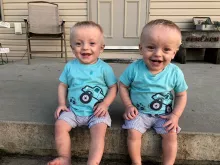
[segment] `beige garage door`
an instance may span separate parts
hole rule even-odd
[[[89,19],[98,23],[103,27],[104,31],[106,46],[117,46],[117,48],[125,48],[128,46],[138,46],[139,38],[142,28],[148,20],[148,9],[149,5],[148,0],[89,0]]]

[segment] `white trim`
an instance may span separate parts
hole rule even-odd
[[[0,48],[0,52],[1,54],[4,53],[9,53],[10,51],[10,49],[8,48]]]
[[[140,48],[137,46],[105,46],[105,50],[124,50],[122,49],[127,50],[137,50]],[[87,3],[88,16],[87,18],[88,20],[92,20],[92,11],[91,9],[92,5],[92,1],[94,0],[88,0]],[[150,3],[151,5],[150,1],[151,2],[150,0],[146,0],[146,18],[145,23],[148,23],[150,15]],[[97,0],[97,4],[98,2],[98,0]]]
[[[107,49],[111,50],[116,49],[114,50],[118,49],[122,49],[133,50],[137,50],[140,48],[137,46],[105,46],[104,50],[105,49]]]
[[[98,0],[97,13],[98,11],[97,16],[97,23],[101,25],[100,22],[101,22],[100,19],[100,13],[101,15],[100,11],[100,7],[101,3],[109,3],[111,6],[111,11],[110,9],[111,14],[110,12],[111,18],[110,22],[111,26],[110,24],[111,32],[111,34],[109,35],[105,35],[104,33],[104,37],[107,38],[113,38],[113,0]]]
[[[141,8],[140,10],[141,5],[141,1],[139,0],[125,0],[124,9],[125,7],[124,14],[124,38],[137,38],[139,37],[140,25],[140,18],[141,12],[140,14]],[[127,35],[127,8],[129,3],[130,3],[132,2],[136,2],[138,5],[138,17],[137,22],[138,20],[137,24],[136,29],[136,36],[131,36]]]
[[[0,27],[3,27],[10,28],[10,23],[6,22],[0,21]]]

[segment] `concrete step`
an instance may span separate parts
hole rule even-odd
[[[55,156],[56,152],[54,142],[54,122],[53,114],[57,105],[57,92],[58,78],[64,66],[63,59],[41,59],[33,59],[31,65],[27,65],[23,61],[12,64],[8,64],[0,67],[0,138],[0,153],[13,153],[44,156]],[[177,162],[189,162],[199,161],[201,164],[205,162],[213,164],[220,163],[220,125],[219,121],[220,115],[220,104],[219,100],[220,88],[218,88],[220,80],[220,66],[206,63],[188,63],[184,65],[177,64],[183,71],[189,87],[188,94],[188,101],[187,106],[180,120],[180,124],[182,131],[178,137],[178,147]],[[110,109],[110,113],[112,120],[112,127],[108,129],[106,137],[106,144],[103,159],[128,160],[127,146],[126,143],[127,132],[120,128],[123,122],[122,117],[124,108],[118,95]],[[151,130],[144,134],[142,141],[142,155],[144,161],[152,159],[156,161],[161,161],[161,138]],[[88,146],[90,138],[88,128],[76,128],[71,131],[72,151],[72,156],[87,158],[88,154]],[[118,77],[123,71],[128,64],[117,63],[110,64]]]
[[[21,155],[12,155],[8,156],[4,155],[6,156],[0,156],[0,164],[3,165],[19,165],[17,164],[26,165],[46,165],[49,161],[53,159],[55,157],[47,156],[39,156]],[[100,164],[101,165],[130,165],[130,163],[129,161],[125,161],[108,159],[109,160],[102,160]],[[189,162],[183,161],[174,165],[219,165],[218,162],[211,162],[191,161]],[[72,165],[86,165],[87,160],[82,158],[74,158],[73,156],[72,161]],[[160,165],[162,164],[157,162],[151,161],[144,161],[143,160],[142,165]]]
[[[56,155],[54,140],[54,126],[52,125],[36,123],[24,122],[0,122],[0,128],[1,132],[0,137],[0,146],[1,152],[8,153],[15,153],[33,155],[47,156]],[[181,132],[178,137],[178,147],[177,162],[186,161],[209,161],[207,162],[217,161],[220,163],[219,149],[220,143],[220,135],[209,133],[199,133]],[[115,127],[113,128],[109,128],[106,135],[106,142],[104,154],[104,159],[128,160],[128,157],[126,141],[127,132],[119,127]],[[161,155],[161,140],[160,136],[153,131],[149,131],[143,135],[142,142],[142,152],[143,160],[147,160],[151,159],[155,161],[160,161]],[[72,155],[78,157],[87,158],[88,154],[90,137],[89,133],[89,129],[85,128],[76,128],[71,131]]]

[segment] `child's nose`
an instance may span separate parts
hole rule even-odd
[[[153,53],[157,56],[161,56],[162,52],[162,50],[158,48],[159,49],[155,49],[155,53]]]
[[[88,44],[84,43],[86,44],[83,44],[83,49],[88,49]]]

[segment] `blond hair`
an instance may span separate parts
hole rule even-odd
[[[104,36],[102,27],[98,24],[92,21],[80,21],[82,22],[78,22],[70,28],[70,44],[72,44],[74,36],[74,32],[77,28],[86,27],[93,27],[97,28],[100,32],[102,36],[102,42],[104,45]]]
[[[180,38],[181,39],[181,32],[180,28],[173,22],[169,20],[161,19],[155,19],[157,20],[153,20],[149,22],[143,27],[140,39],[140,42],[142,42],[144,37],[144,31],[149,28],[153,28],[152,27],[160,25],[171,29],[175,30],[180,34]],[[180,45],[181,43],[181,41],[182,40],[180,40]]]

